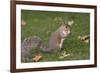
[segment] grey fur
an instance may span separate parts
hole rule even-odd
[[[33,48],[38,48],[38,46],[40,46],[41,42],[42,44],[42,41],[39,37],[33,36],[31,37],[29,37],[25,39],[24,40],[21,45],[21,53],[22,61],[25,61],[27,57],[32,49]]]
[[[68,25],[64,24],[60,26],[56,31],[52,33],[49,39],[48,47],[45,45],[41,39],[42,38],[40,38],[36,36],[29,37],[25,39],[24,40],[21,45],[21,55],[22,59],[21,57],[22,61],[24,61],[28,58],[26,58],[29,54],[33,47],[37,49],[39,49],[45,52],[53,52],[57,50],[59,47],[61,50],[63,43],[63,41],[61,40],[63,40],[68,36],[70,31],[70,27]]]

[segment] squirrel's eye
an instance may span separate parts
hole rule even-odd
[[[67,26],[66,27],[67,29]]]
[[[65,27],[68,28],[68,25],[66,23]]]

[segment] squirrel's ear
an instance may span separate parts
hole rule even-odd
[[[71,20],[66,23],[70,26],[73,25],[74,21],[72,20]]]
[[[66,21],[64,21],[65,26],[67,24],[69,23]]]
[[[63,25],[67,25],[71,26],[74,22],[74,20],[64,21],[61,17],[60,22],[60,24]]]
[[[60,24],[62,25],[66,23],[64,21],[63,18],[60,18],[59,23]]]
[[[67,25],[69,23],[63,20],[61,21],[61,25]]]

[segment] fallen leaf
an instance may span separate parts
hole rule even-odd
[[[88,43],[89,43],[89,39],[88,39],[83,42]]]
[[[23,26],[27,25],[26,24],[26,23],[23,19],[21,22],[22,27]]]
[[[83,41],[89,38],[89,35],[86,35],[82,37],[81,40],[83,40]]]
[[[63,51],[61,55],[60,54],[59,59],[63,59],[69,56],[71,56],[71,54],[67,54],[66,51]]]
[[[38,62],[42,57],[42,55],[38,54],[37,56],[36,54],[34,58],[33,56],[33,61]]]
[[[67,57],[71,55],[72,54],[65,54],[64,57]]]
[[[83,41],[88,40],[90,36],[88,35],[84,35],[86,36],[78,36],[77,38]]]
[[[64,57],[63,56],[59,56],[59,59],[64,59]]]
[[[81,36],[80,35],[76,38],[81,39]]]

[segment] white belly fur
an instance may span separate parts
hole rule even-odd
[[[60,42],[59,46],[61,49],[63,44],[64,39],[61,39],[61,44]]]

